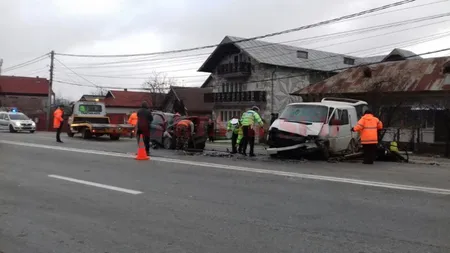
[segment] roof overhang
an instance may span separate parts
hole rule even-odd
[[[227,37],[225,37],[222,41],[209,56],[198,70],[198,72],[203,72],[212,73],[217,65],[218,64],[219,64],[222,59],[225,55],[234,53],[238,53],[241,51],[240,48],[235,45],[234,44],[232,40],[231,40]]]

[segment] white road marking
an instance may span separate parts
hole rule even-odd
[[[196,166],[222,169],[227,170],[273,175],[316,180],[335,182],[383,188],[392,189],[414,191],[438,194],[450,195],[450,189],[435,188],[410,185],[406,185],[380,182],[355,179],[326,176],[299,173],[273,170],[261,169],[246,167],[235,166],[213,163],[200,162],[176,159],[157,157],[152,157],[151,160],[153,161],[173,163]],[[102,151],[73,148],[57,146],[53,146],[38,144],[0,140],[0,143],[15,145],[20,146],[40,148],[56,150],[92,154],[128,158],[134,158],[134,155]]]
[[[48,175],[49,177],[63,180],[81,184],[98,187],[101,188],[127,193],[135,195],[142,194],[142,192],[128,189],[112,186],[98,183],[87,181],[71,178],[62,176],[54,175]]]

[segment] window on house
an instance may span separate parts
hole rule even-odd
[[[346,57],[344,57],[344,64],[350,65],[354,65],[355,63],[355,59],[350,58]]]
[[[297,51],[297,58],[308,59],[308,52],[304,51]]]

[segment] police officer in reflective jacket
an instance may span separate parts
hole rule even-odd
[[[248,144],[250,145],[250,156],[255,156],[254,153],[255,132],[254,128],[254,124],[257,123],[261,126],[264,124],[259,114],[258,115],[259,109],[257,106],[253,106],[251,110],[244,112],[241,118],[241,122],[243,131],[242,145],[243,151],[242,149],[242,154],[246,156],[247,143]]]

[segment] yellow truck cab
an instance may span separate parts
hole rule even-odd
[[[72,113],[68,120],[68,125],[69,127],[67,132],[69,137],[73,137],[75,134],[80,133],[84,139],[89,139],[93,137],[99,137],[107,134],[111,140],[119,140],[120,136],[130,134],[134,129],[133,125],[125,124],[111,124],[110,119],[106,114],[105,104],[101,102],[79,101],[72,104]]]

